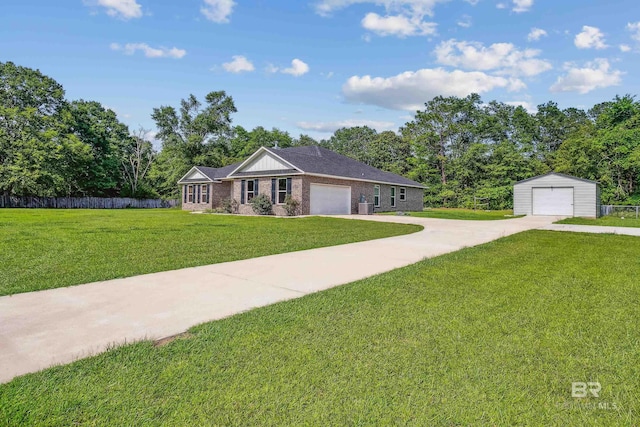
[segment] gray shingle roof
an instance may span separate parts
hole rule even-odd
[[[208,177],[213,180],[220,180],[227,177],[233,170],[239,166],[243,162],[239,162],[219,168],[215,168],[202,166],[197,166],[198,171],[199,170]]]
[[[411,186],[425,188],[422,184],[392,173],[383,171],[319,146],[302,146],[279,149],[271,148],[267,149],[280,157],[305,173],[333,176],[406,186]],[[220,168],[215,168],[200,166],[196,168],[212,180],[220,180],[226,177],[244,162],[239,162]],[[234,177],[249,175],[256,175],[256,173],[235,173]],[[194,182],[194,180],[182,180],[179,182]],[[284,171],[278,171],[278,176]],[[291,169],[291,173],[297,172]],[[265,173],[258,174],[265,175]]]
[[[422,184],[392,173],[383,171],[332,151],[318,146],[302,146],[279,149],[270,148],[269,150],[306,173],[327,175],[400,185],[411,186],[424,187]]]

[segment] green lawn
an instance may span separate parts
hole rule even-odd
[[[640,219],[635,219],[635,214],[623,219],[615,216],[608,216],[597,218],[581,218],[577,217],[573,218],[568,218],[558,221],[559,224],[568,224],[591,225],[604,226],[627,227],[640,227]]]
[[[511,425],[636,425],[640,417],[638,394],[640,371],[640,289],[639,238],[624,236],[531,231],[429,260],[365,280],[191,328],[190,335],[157,348],[150,341],[124,346],[86,360],[18,378],[0,388],[0,422],[9,425],[414,425],[424,426]],[[599,398],[571,399],[571,383],[597,381],[602,385]]]
[[[421,230],[420,226],[317,217],[300,218],[248,217],[221,215],[197,215],[173,209],[161,210],[34,210],[0,209],[0,295],[46,289],[155,272],[242,259],[405,234]]]
[[[465,209],[443,208],[433,208],[418,212],[407,212],[410,216],[433,218],[467,220],[498,220],[514,218],[512,210],[500,210],[490,211]],[[394,212],[383,213],[389,215],[395,215],[397,214]]]

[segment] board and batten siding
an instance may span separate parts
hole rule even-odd
[[[532,215],[533,188],[545,188],[554,187],[573,188],[574,206],[574,216],[579,217],[598,217],[600,209],[599,192],[598,185],[594,182],[589,182],[561,175],[551,174],[534,178],[514,185],[514,215]]]
[[[259,172],[264,171],[283,170],[287,170],[292,168],[288,165],[287,165],[278,159],[274,156],[268,153],[263,153],[261,156],[255,159],[250,163],[241,169],[239,172]]]

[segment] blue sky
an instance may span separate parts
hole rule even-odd
[[[233,122],[250,129],[258,125],[325,138],[341,126],[369,125],[379,130],[395,130],[413,117],[414,112],[435,95],[464,95],[477,91],[487,103],[491,99],[524,105],[533,112],[538,104],[553,100],[563,107],[587,108],[618,95],[640,93],[640,8],[636,0],[299,0],[195,0],[173,1],[143,0],[4,0],[0,20],[0,60],[39,69],[65,86],[68,99],[96,100],[117,112],[120,119],[134,130],[141,126],[152,130],[151,109],[163,105],[176,105],[191,93],[202,99],[209,91],[224,90],[234,98],[238,110]]]

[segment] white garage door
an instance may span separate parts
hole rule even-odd
[[[351,214],[351,188],[347,186],[324,185],[318,184],[310,184],[310,214],[322,214],[326,215],[337,214]]]
[[[574,212],[573,199],[573,188],[533,188],[533,215],[552,215],[573,216]]]

